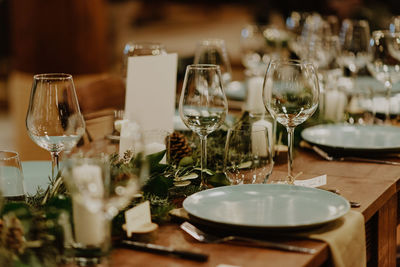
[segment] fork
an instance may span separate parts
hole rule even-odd
[[[330,156],[327,152],[318,147],[319,146],[312,145],[304,141],[301,141],[300,146],[311,149],[324,159],[330,161],[352,161],[363,162],[380,164],[399,165],[400,167],[400,162],[391,161],[385,160],[375,159],[359,157],[348,156],[344,157],[334,157]]]
[[[204,243],[222,243],[231,241],[235,241],[244,242],[256,246],[275,249],[294,252],[298,252],[310,254],[315,254],[317,250],[308,248],[290,245],[274,242],[262,240],[257,239],[231,235],[223,237],[218,237],[204,232],[188,222],[185,222],[180,225],[180,228],[197,240]]]

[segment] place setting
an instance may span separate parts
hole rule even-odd
[[[193,46],[193,61],[183,66],[178,54],[160,42],[126,42],[122,67],[125,91],[124,106],[87,112],[80,103],[101,101],[95,93],[90,100],[80,98],[75,73],[41,73],[32,76],[24,130],[34,144],[48,152],[48,160],[23,160],[19,152],[0,149],[0,265],[37,266],[164,266],[245,266],[252,258],[255,265],[310,266],[354,266],[381,265],[381,258],[393,254],[396,236],[398,203],[397,198],[398,170],[400,150],[397,103],[400,67],[399,50],[400,34],[384,30],[371,31],[367,20],[337,20],[313,13],[292,12],[283,25],[244,25],[240,34],[240,68],[232,63],[228,51],[230,43],[221,38],[199,38]]]

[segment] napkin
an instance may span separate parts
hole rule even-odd
[[[363,215],[359,212],[351,210],[340,218],[332,222],[313,230],[293,233],[293,236],[319,240],[326,242],[329,246],[331,253],[333,264],[336,267],[366,267],[366,249],[365,224]],[[182,208],[178,209],[174,209],[170,213],[172,216],[187,220],[189,220],[189,214]],[[288,237],[287,233],[285,233],[285,237]]]
[[[366,266],[366,249],[365,224],[363,215],[359,212],[350,210],[346,215],[335,221],[312,231],[300,234],[301,236],[324,241],[329,245],[332,257],[333,263],[335,267],[343,267],[347,266],[351,267]]]

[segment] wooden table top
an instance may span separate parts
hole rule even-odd
[[[319,266],[329,259],[329,249],[326,243],[309,240],[292,240],[285,243],[317,249],[317,253],[313,255],[280,251],[270,249],[249,247],[226,244],[203,244],[198,242],[179,229],[179,224],[170,224],[159,228],[154,243],[174,247],[180,249],[188,249],[197,252],[205,253],[210,255],[208,262],[201,263],[143,252],[125,249],[117,249],[112,252],[113,266],[169,266],[173,267],[186,266],[217,266],[222,263],[235,266]],[[362,207],[354,209],[363,213],[366,222],[398,192],[398,183],[400,175],[400,167],[389,165],[355,162],[331,162],[323,160],[310,151],[298,150],[295,155],[294,168],[295,173],[304,173],[297,179],[306,179],[327,174],[327,188],[339,190],[342,196],[350,200],[359,202]],[[280,175],[286,175],[287,164],[275,166],[271,179]]]

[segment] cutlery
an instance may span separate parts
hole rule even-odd
[[[361,207],[361,204],[359,202],[351,201],[348,200],[350,204],[351,208],[357,208]],[[338,195],[341,195],[339,191],[340,190],[335,189],[331,189],[319,188],[333,193],[334,193]]]
[[[348,156],[342,157],[334,157],[330,156],[327,152],[318,147],[314,145],[312,145],[302,141],[301,144],[302,147],[309,148],[311,149],[324,159],[330,161],[352,161],[363,162],[381,164],[397,165],[400,166],[400,162],[389,161],[385,160],[367,158],[359,157]]]
[[[181,258],[200,262],[204,262],[208,260],[208,255],[206,254],[198,253],[185,250],[179,250],[171,247],[167,247],[155,244],[140,242],[127,240],[123,240],[121,244],[119,244],[120,246],[145,251],[159,253],[157,254],[169,255]]]
[[[185,222],[181,224],[180,228],[197,240],[204,243],[221,243],[233,241],[243,242],[250,245],[268,248],[281,250],[294,252],[298,252],[312,254],[316,253],[316,250],[308,248],[291,245],[284,244],[275,242],[261,240],[239,236],[232,235],[223,237],[218,237],[204,232],[188,222]]]

